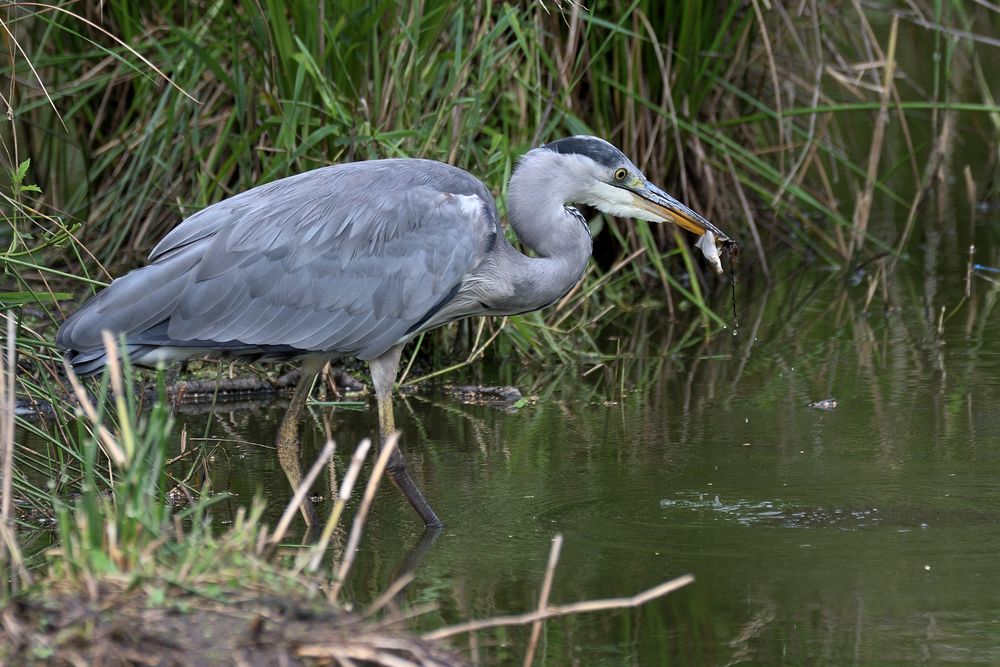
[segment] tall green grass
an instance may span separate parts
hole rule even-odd
[[[854,200],[869,190],[902,207],[911,201],[913,186],[898,182],[900,171],[919,178],[942,113],[980,114],[996,125],[998,114],[976,38],[996,25],[997,15],[986,3],[928,4],[923,24],[904,13],[901,39],[923,39],[934,48],[927,58],[900,57],[893,81],[883,81],[891,12],[805,5],[793,16],[782,4],[606,2],[587,9],[574,5],[419,2],[206,2],[139,3],[114,0],[56,11],[43,4],[3,9],[10,55],[1,73],[10,83],[11,120],[3,125],[2,162],[11,179],[3,207],[4,268],[18,284],[4,296],[6,306],[44,291],[48,309],[68,288],[63,279],[70,275],[101,281],[141,262],[149,247],[186,214],[259,183],[331,162],[401,155],[430,157],[456,163],[483,178],[500,197],[517,155],[539,142],[565,133],[592,132],[616,142],[648,172],[743,241],[753,264],[767,267],[767,256],[783,245],[832,265],[893,248],[896,239],[866,232],[869,212],[852,209]],[[622,273],[632,286],[661,282],[671,314],[685,300],[704,307],[704,289],[685,293],[669,273],[687,266],[674,260],[660,271],[658,255],[683,239],[665,226],[652,229],[615,223],[597,237],[599,256],[613,258],[642,247],[648,251]],[[873,173],[865,139],[881,112],[892,120]],[[710,287],[695,261],[695,281]]]

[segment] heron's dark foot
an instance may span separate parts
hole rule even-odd
[[[380,442],[384,445],[392,433],[396,432],[392,400],[392,388],[396,377],[402,345],[396,345],[384,354],[369,361],[378,405]],[[387,470],[391,480],[404,496],[420,517],[427,528],[442,528],[443,524],[409,474],[401,451],[397,445],[390,455]]]
[[[397,581],[408,575],[414,574],[421,565],[436,541],[443,531],[442,527],[434,527],[428,526],[417,542],[411,548],[404,559],[388,578],[389,581]],[[396,595],[402,595],[403,591]]]
[[[427,529],[442,529],[444,525],[410,475],[401,452],[398,447],[392,453],[386,470],[393,483],[401,492],[423,521]]]

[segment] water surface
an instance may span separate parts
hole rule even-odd
[[[970,299],[965,299],[966,241],[946,233],[926,241],[890,281],[871,283],[874,265],[853,286],[839,274],[808,266],[781,266],[775,286],[740,286],[740,328],[679,349],[657,309],[616,317],[601,333],[610,349],[626,339],[626,358],[583,375],[595,365],[537,370],[512,363],[479,372],[472,381],[512,380],[539,400],[517,410],[465,403],[433,390],[396,400],[396,416],[412,471],[448,526],[425,552],[420,524],[400,496],[387,484],[374,505],[349,588],[359,604],[375,598],[401,570],[418,563],[403,604],[435,603],[438,608],[415,622],[426,630],[467,619],[530,611],[536,606],[551,537],[566,536],[551,598],[556,603],[628,595],[684,573],[695,574],[696,584],[643,608],[548,621],[541,651],[546,664],[1000,664],[1000,514],[1000,349],[995,284],[973,275]],[[259,492],[277,513],[292,491],[270,445],[282,407],[217,412],[210,436],[226,440],[214,455],[213,482],[235,495],[217,511],[220,522]],[[366,410],[315,409],[305,428],[303,461],[308,465],[320,446],[322,410],[333,418],[339,445],[334,476],[345,467],[352,445],[375,432],[374,404]],[[519,661],[529,630],[490,631],[457,645],[488,664]],[[316,512],[325,518],[330,499],[328,475],[317,488]],[[179,415],[193,434],[204,428],[204,415]],[[977,262],[997,266],[997,255],[980,249]],[[810,408],[810,402],[835,398],[834,409]],[[718,309],[728,313],[727,294],[720,291]]]

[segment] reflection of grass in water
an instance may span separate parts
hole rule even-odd
[[[358,411],[364,411],[368,409],[368,403],[363,401],[328,401],[310,400],[308,405],[318,407],[334,407],[342,409]]]

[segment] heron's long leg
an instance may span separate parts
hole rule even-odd
[[[324,362],[308,359],[302,363],[299,379],[295,387],[289,404],[276,435],[276,446],[279,464],[288,479],[293,491],[297,489],[302,477],[298,436],[301,416],[315,379]],[[299,507],[308,528],[318,525],[318,518],[312,504],[307,497]]]
[[[396,378],[402,346],[398,344],[379,357],[369,360],[378,406],[380,439],[382,443],[395,431],[394,416],[392,402],[392,388]],[[444,526],[408,472],[401,450],[398,445],[390,457],[387,470],[394,485],[400,490],[428,528]]]

